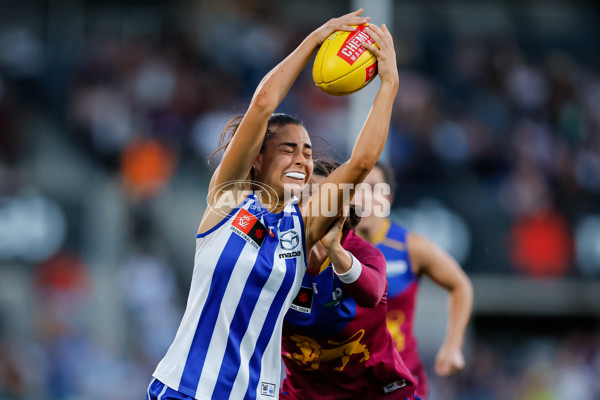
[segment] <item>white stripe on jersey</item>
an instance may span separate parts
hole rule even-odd
[[[151,400],[150,392],[150,388],[153,383],[157,379],[153,378],[150,383],[147,389],[147,398],[145,399],[150,400]]]
[[[168,387],[165,385],[157,398],[157,400],[162,400],[162,397],[165,393]]]
[[[247,268],[247,260],[254,264],[256,259],[257,254],[251,246],[245,246],[237,262],[232,275],[236,277],[235,280],[230,280],[223,298],[228,300],[221,303],[221,308],[216,322],[220,325],[214,329],[219,332],[229,332],[229,325],[241,299],[241,296],[247,280],[251,272],[251,268]],[[209,350],[207,354],[207,360],[221,360],[224,358],[228,339],[228,335],[223,334],[221,335],[213,335],[209,346]],[[199,382],[197,392],[201,387],[212,388],[215,386],[219,372],[219,368],[209,368],[202,375]],[[252,318],[257,313],[253,312]]]
[[[275,330],[268,345],[263,356],[261,365],[262,375],[258,385],[256,398],[261,398],[260,393],[260,383],[262,382],[275,384],[278,388],[281,377],[281,346],[282,324],[278,322],[274,328]],[[249,369],[240,369],[236,378],[231,394],[231,399],[239,399],[244,398],[249,380]],[[305,271],[305,267],[301,268],[297,267],[294,282],[296,282],[294,289],[287,294],[284,305],[279,312],[277,320],[282,321],[298,291]],[[241,360],[241,364],[247,365],[252,354],[251,350],[256,342],[260,331],[250,331],[244,337],[241,344],[241,354],[246,357]],[[259,312],[256,310],[253,314],[250,321],[250,325],[254,324],[259,325],[265,318],[268,311],[267,306]],[[293,217],[295,226],[301,226],[299,219],[302,217],[298,214]],[[274,284],[275,279],[271,279],[266,285],[273,290],[277,290]],[[277,283],[280,282],[283,271],[278,271]],[[259,302],[265,301],[265,299],[262,293]],[[274,254],[274,258],[279,256],[279,251]],[[275,359],[279,366],[272,364]]]
[[[261,228],[274,227],[277,234],[281,231],[295,231],[291,235],[299,239],[291,257],[289,250],[282,248],[277,235],[269,239],[267,231],[260,247],[232,231],[232,225],[240,211],[236,210],[230,217],[198,239],[191,288],[185,313],[173,343],[153,375],[170,388],[202,400],[219,397],[219,400],[244,398],[247,392],[250,398],[271,400],[278,397],[281,365],[281,340],[282,320],[298,290],[305,272],[304,235],[302,220],[297,205],[288,204],[283,213],[275,215],[268,213],[259,218],[262,223]],[[261,205],[251,194],[241,208],[245,210],[261,210]],[[261,395],[261,383],[273,384],[277,392]],[[245,292],[249,297],[242,298]],[[280,257],[283,252],[288,255]]]

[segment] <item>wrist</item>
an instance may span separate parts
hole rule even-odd
[[[334,241],[333,243],[326,247],[326,251],[327,255],[331,258],[332,255],[336,253],[339,254],[342,252],[345,252],[339,241]]]
[[[462,342],[458,340],[447,339],[443,342],[442,347],[451,350],[456,350],[461,351],[462,347]]]
[[[354,283],[360,276],[362,272],[362,264],[357,260],[355,256],[348,252],[344,250],[346,254],[350,256],[351,260],[351,264],[349,269],[342,273],[338,272],[335,267],[335,263],[333,266],[333,271],[343,283],[348,284]]]
[[[390,76],[382,77],[381,89],[386,89],[391,90],[395,92],[398,90],[399,84],[399,79],[397,75],[393,76]]]
[[[318,30],[316,30],[312,32],[307,36],[306,40],[310,45],[312,48],[314,50],[320,47],[322,43],[322,41],[318,39],[320,36]]]

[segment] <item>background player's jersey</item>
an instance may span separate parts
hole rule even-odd
[[[174,341],[153,376],[171,388],[197,399],[272,399],[278,397],[281,372],[281,328],[283,318],[297,292],[306,268],[304,228],[297,204],[288,204],[280,214],[270,214],[253,193],[216,226],[204,234],[197,235],[195,261],[190,292],[186,310]]]
[[[342,241],[342,246],[356,257],[363,265],[361,275],[355,283],[343,284],[333,271],[331,264],[327,261],[318,275],[312,276],[307,272],[304,276],[301,288],[284,320],[283,354],[288,376],[282,384],[285,398],[330,400],[335,399],[406,399],[414,390],[411,374],[394,348],[392,337],[385,327],[386,301],[385,260],[377,249],[350,231]]]
[[[418,353],[417,342],[413,329],[419,278],[413,272],[407,246],[406,239],[408,232],[404,227],[385,219],[381,231],[373,238],[373,243],[383,254],[386,259],[388,286],[388,299],[387,326],[394,339],[396,349],[400,352],[403,360],[416,378],[418,387],[417,393],[425,396],[427,392],[426,374]]]

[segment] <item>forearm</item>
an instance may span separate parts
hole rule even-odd
[[[354,257],[339,245],[335,251],[329,251],[328,255],[332,262],[334,270],[356,303],[362,307],[367,307],[371,308],[378,305],[385,292],[385,276],[380,273],[377,268],[371,265],[363,263]]]
[[[327,256],[329,257],[333,265],[334,271],[338,274],[345,274],[351,269],[353,260],[346,250],[341,246],[339,242],[335,242],[331,247],[326,249]]]
[[[355,143],[350,160],[350,162],[358,168],[363,168],[370,170],[374,165],[383,150],[387,139],[393,106],[394,101],[398,88],[398,80],[391,80],[382,81],[381,86],[377,94],[372,107]]]
[[[469,282],[464,284],[450,292],[449,299],[449,309],[447,333],[444,341],[444,345],[454,348],[461,349],[463,345],[466,329],[471,315],[473,299],[472,288]]]
[[[315,50],[319,45],[314,32],[313,32],[289,55],[275,67],[262,79],[255,92],[252,100],[252,104],[257,104],[268,110],[271,114],[283,100],[299,74],[310,59]]]

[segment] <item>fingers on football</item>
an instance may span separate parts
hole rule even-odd
[[[379,59],[381,54],[379,49],[376,47],[372,45],[365,42],[363,42],[361,43],[364,48],[369,51],[375,55],[375,57]]]
[[[382,29],[375,25],[369,25],[366,29],[368,33],[378,46],[382,49],[390,45],[391,37],[390,33],[385,33]]]
[[[340,29],[343,27],[348,28],[352,25],[362,25],[368,22],[371,18],[364,16],[360,16],[364,10],[362,8],[342,16],[333,20],[337,22],[339,26],[334,27],[339,30],[355,30],[353,29]]]
[[[393,38],[386,24],[382,24],[382,25],[381,29],[386,39],[388,44],[392,47],[394,46]]]
[[[352,18],[344,19],[343,22],[347,25],[363,25],[368,22],[370,21],[370,17],[350,17]]]
[[[360,8],[352,12],[346,14],[341,17],[356,16],[357,16],[363,13],[364,9],[362,8]]]

